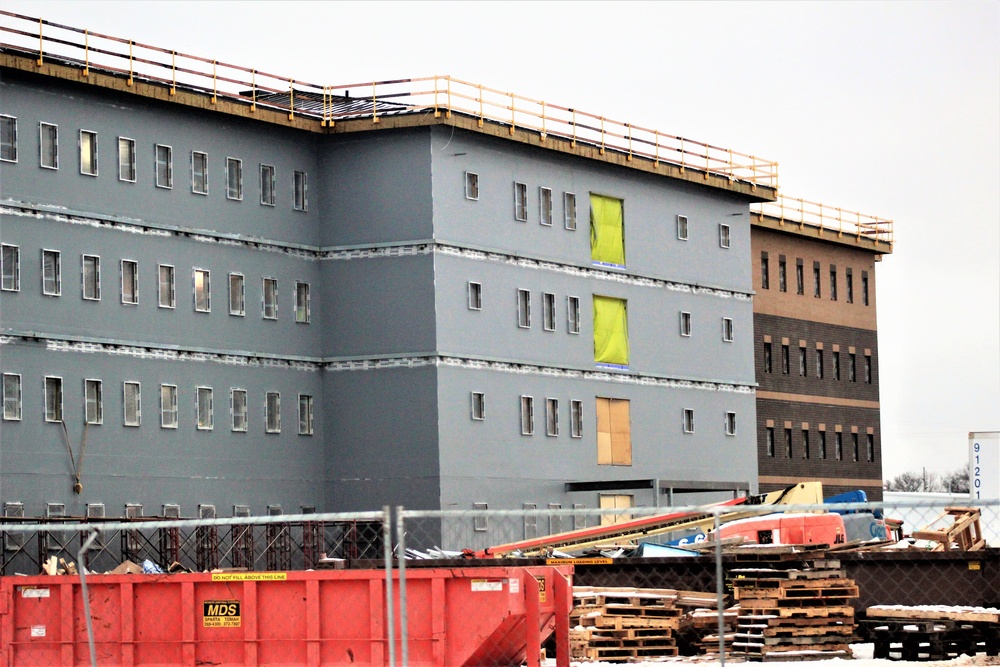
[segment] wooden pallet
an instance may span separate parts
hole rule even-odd
[[[946,507],[944,512],[937,517],[932,523],[918,531],[914,531],[912,536],[916,539],[922,539],[937,542],[932,551],[950,551],[954,549],[965,551],[978,550],[985,548],[985,541],[980,524],[980,512],[979,508],[963,507]],[[947,516],[952,519],[952,525],[936,530],[932,527]]]
[[[785,644],[781,645],[767,645],[753,641],[740,641],[738,640],[733,642],[733,650],[734,654],[756,655],[769,655],[775,653],[780,653],[795,652],[804,650],[802,645]],[[811,649],[806,650],[825,651],[850,651],[849,645],[841,639],[840,643],[827,643],[819,645],[819,648]]]
[[[737,628],[737,632],[755,634],[765,637],[796,637],[838,635],[853,635],[855,629],[853,624],[835,624],[813,625],[801,627],[791,626],[776,626],[753,624],[740,624]]]
[[[572,657],[592,661],[623,662],[639,658],[671,657],[676,656],[678,652],[676,647],[618,647],[614,648],[604,647],[589,647],[581,650],[578,654]]]
[[[769,662],[798,662],[814,660],[847,659],[851,659],[853,655],[849,649],[845,650],[814,650],[792,651],[786,652],[749,655],[750,654],[738,654],[742,657],[749,661],[761,661],[766,659]]]
[[[651,628],[677,630],[679,624],[677,619],[669,619],[651,617],[604,615],[597,615],[593,616],[584,616],[577,619],[578,626],[620,630],[638,628]]]
[[[656,628],[626,628],[620,629],[598,628],[570,629],[570,640],[587,641],[605,639],[625,639],[629,640],[653,638],[658,639],[672,639],[672,630]]]
[[[813,586],[779,587],[770,588],[766,587],[743,587],[734,589],[734,597],[742,604],[746,600],[762,600],[766,599],[781,600],[820,598],[855,598],[859,596],[859,588],[855,585],[843,585],[839,586]],[[849,581],[853,583],[852,580],[835,580],[839,581]]]
[[[918,619],[964,621],[969,622],[983,622],[1000,624],[1000,612],[982,607],[958,607],[946,608],[922,607],[870,606],[866,610],[866,617],[870,619],[896,619],[903,620]]]
[[[844,617],[853,620],[854,610],[849,604],[817,606],[813,607],[801,606],[790,606],[782,607],[771,605],[758,608],[745,606],[741,603],[739,618],[769,616],[780,618],[823,618]]]

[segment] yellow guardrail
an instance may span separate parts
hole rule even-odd
[[[800,230],[807,226],[821,231],[828,230],[835,232],[840,236],[853,236],[859,239],[869,239],[877,245],[886,244],[891,247],[894,241],[893,222],[882,218],[806,200],[779,195],[775,201],[750,205],[753,213],[761,218],[768,217],[776,220],[782,225],[788,224],[798,226]]]
[[[47,60],[79,68],[82,78],[97,70],[123,76],[131,87],[137,81],[167,86],[173,95],[179,88],[209,96],[213,105],[224,99],[248,105],[253,112],[260,106],[287,112],[290,121],[298,116],[318,120],[322,126],[332,126],[339,120],[365,118],[376,124],[387,114],[415,113],[460,114],[476,120],[481,128],[486,122],[506,126],[511,136],[521,132],[535,133],[543,143],[551,137],[591,146],[603,154],[609,151],[649,161],[668,163],[709,176],[713,175],[777,189],[777,163],[733,150],[612,119],[592,113],[445,76],[413,78],[335,85],[320,85],[74,27],[0,10],[0,48],[31,53],[41,68]]]

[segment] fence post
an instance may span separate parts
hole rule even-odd
[[[400,654],[400,663],[402,667],[408,667],[408,624],[406,582],[406,564],[404,512],[403,506],[397,506],[396,511],[398,562],[400,610],[399,622],[401,647]]]
[[[86,581],[86,568],[84,564],[84,555],[99,535],[98,529],[94,529],[88,538],[83,544],[77,553],[77,563],[78,571],[81,581],[81,592],[83,600],[84,614],[88,638],[90,661],[92,667],[97,667],[96,653],[90,608],[90,604]]]
[[[720,665],[725,665],[725,618],[724,595],[724,582],[722,560],[722,544],[720,532],[720,508],[713,508],[713,514],[715,545],[716,584],[719,640],[719,657]]]
[[[386,633],[388,649],[388,667],[395,667],[395,647],[394,614],[393,610],[394,602],[393,589],[392,546],[390,516],[390,506],[383,506],[383,539],[384,565],[386,573]]]

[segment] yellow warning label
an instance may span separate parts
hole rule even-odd
[[[547,597],[546,580],[544,576],[535,576],[536,581],[538,582],[539,592],[539,602],[543,603],[547,601]]]
[[[593,558],[570,558],[568,559],[552,558],[546,560],[546,565],[608,565],[612,563],[612,558],[595,557]]]
[[[219,573],[212,573],[212,581],[283,581],[287,579],[287,572],[221,572]]]
[[[981,563],[978,561],[968,561],[968,570],[973,571],[977,571],[981,570]]]
[[[206,600],[203,604],[203,624],[205,628],[214,627],[240,627],[241,621],[240,601],[236,600]]]

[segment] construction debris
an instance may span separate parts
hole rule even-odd
[[[866,611],[865,627],[874,644],[874,658],[911,661],[949,660],[964,654],[969,655],[984,652],[989,656],[1000,655],[1000,609],[976,607],[947,607],[929,606],[913,607],[891,606],[871,606]]]
[[[571,614],[570,646],[572,659],[623,662],[641,658],[676,656],[678,652],[674,634],[678,630],[682,610],[676,602],[685,597],[685,593],[670,589],[574,587],[574,608]]]
[[[928,540],[938,543],[930,550],[937,551],[959,550],[970,551],[984,549],[986,544],[980,525],[980,509],[968,507],[946,507],[944,512],[937,517],[932,523],[918,531],[914,531],[912,538]],[[952,521],[951,525],[940,528],[933,527],[947,517],[951,517]]]

